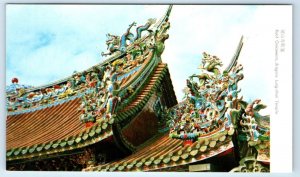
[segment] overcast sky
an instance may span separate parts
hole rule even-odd
[[[6,70],[6,84],[10,84],[11,78],[15,77],[19,78],[20,83],[29,85],[38,86],[61,79],[70,75],[75,71],[82,71],[102,61],[101,52],[106,50],[105,41],[105,34],[110,33],[121,36],[131,22],[136,21],[138,25],[146,22],[148,18],[161,18],[168,7],[155,5],[147,6],[128,5],[124,6],[111,5],[7,5],[6,28]],[[238,6],[224,6],[218,5],[212,6],[188,5],[182,6],[174,5],[170,18],[171,27],[169,31],[170,37],[166,42],[166,48],[162,57],[163,61],[168,63],[175,92],[179,102],[183,97],[182,90],[185,86],[185,80],[191,75],[199,72],[198,68],[204,51],[217,56],[221,59],[226,67],[234,53],[241,36],[244,35],[244,46],[239,61],[244,67],[244,80],[240,82],[242,93],[247,101],[258,98],[262,99],[264,103],[271,104],[271,90],[274,85],[274,76],[273,66],[274,52],[274,41],[275,29],[285,26],[286,12],[278,6]]]

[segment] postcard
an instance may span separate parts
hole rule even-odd
[[[292,5],[134,5],[74,4],[6,4],[6,171],[57,171],[108,172],[257,172],[292,172]]]

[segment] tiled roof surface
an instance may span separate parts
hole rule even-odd
[[[8,116],[7,121],[7,129],[6,133],[7,137],[7,149],[10,149],[14,147],[20,147],[29,146],[59,139],[63,138],[67,136],[76,134],[85,127],[79,120],[79,115],[81,114],[78,110],[80,103],[80,99],[76,99],[69,102],[59,105],[33,112],[29,113],[12,116]]]
[[[98,119],[93,126],[89,128],[85,128],[85,124],[82,124],[79,120],[80,111],[78,109],[80,102],[80,98],[62,104],[37,111],[25,114],[21,114],[7,117],[7,145],[6,147],[7,151],[6,155],[8,161],[13,160],[26,158],[30,158],[47,154],[51,154],[83,147],[95,143],[112,135],[112,130],[111,125],[114,121],[114,118],[102,120],[104,119]]]
[[[190,146],[183,146],[182,141],[180,140],[170,138],[168,133],[162,134],[142,145],[136,152],[129,156],[121,160],[102,165],[91,167],[84,169],[84,171],[148,171],[160,169],[174,166],[183,165],[203,160],[217,155],[228,150],[229,149],[233,148],[233,144],[231,140],[231,131],[224,130],[212,136],[201,139],[195,142]]]

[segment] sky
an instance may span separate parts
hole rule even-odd
[[[148,5],[69,5],[7,5],[6,28],[6,85],[10,84],[13,77],[19,78],[19,83],[34,86],[44,85],[69,76],[75,71],[82,71],[104,60],[100,53],[106,50],[105,42],[107,33],[122,35],[130,23],[135,21],[139,24],[144,24],[148,18],[159,18],[163,16],[168,6]],[[272,78],[274,73],[271,66],[274,53],[274,32],[277,25],[282,26],[285,22],[285,13],[278,13],[279,9],[275,6],[236,5],[232,6],[216,5],[212,6],[206,5],[174,5],[170,17],[171,27],[169,31],[170,37],[165,43],[166,47],[162,57],[163,62],[168,64],[174,88],[178,101],[182,99],[184,95],[182,91],[185,86],[185,81],[190,75],[200,73],[198,68],[204,51],[217,56],[223,61],[225,68],[233,56],[241,36],[244,35],[244,45],[238,62],[244,66],[244,79],[240,83],[241,93],[248,102],[260,97],[265,104],[271,104],[271,90],[274,84]]]
[[[292,150],[283,153],[281,149],[292,148],[292,142],[291,79],[292,59],[291,52],[292,48],[291,7],[285,7],[276,5],[174,5],[169,19],[171,26],[169,31],[170,37],[165,42],[165,50],[161,59],[168,65],[175,92],[179,102],[183,97],[183,91],[188,76],[199,73],[198,67],[201,61],[203,51],[218,56],[223,62],[225,68],[233,56],[241,36],[244,35],[244,45],[239,58],[239,63],[243,65],[244,78],[239,84],[244,100],[249,101],[259,98],[268,106],[261,114],[271,114],[271,129],[272,139],[271,144],[272,164],[272,171],[282,172],[291,171]],[[19,83],[34,86],[40,86],[69,76],[75,71],[82,71],[104,60],[100,55],[102,51],[106,51],[105,34],[110,33],[117,35],[122,35],[130,24],[135,20],[138,24],[145,24],[148,18],[159,18],[163,16],[168,6],[148,5],[64,5],[6,5],[6,84],[9,85],[13,77],[19,78]],[[275,80],[274,62],[275,56],[275,30],[286,31],[286,52],[280,56],[280,92],[281,110],[280,114],[274,114]],[[283,138],[286,143],[281,143]],[[283,128],[285,134],[281,133]]]

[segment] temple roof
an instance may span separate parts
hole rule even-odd
[[[119,108],[120,109],[112,118],[108,119],[97,118],[96,122],[91,128],[85,128],[83,124],[78,120],[81,113],[78,109],[80,105],[80,98],[76,98],[67,102],[43,109],[28,113],[8,116],[7,121],[7,160],[13,160],[55,153],[80,148],[95,143],[113,135],[112,127],[112,123],[121,121],[138,113],[144,106],[161,83],[162,78],[169,73],[166,64],[162,63],[156,67],[155,71],[150,78],[146,87],[142,90],[137,91],[136,98]]]
[[[7,151],[6,155],[8,161],[48,155],[84,147],[102,140],[113,135],[112,126],[113,122],[119,122],[138,113],[147,102],[150,97],[155,91],[165,76],[169,77],[169,72],[166,64],[161,63],[160,50],[154,48],[150,42],[155,38],[157,43],[163,43],[167,38],[166,31],[169,27],[169,23],[167,19],[171,9],[171,5],[163,18],[156,23],[150,26],[153,32],[149,32],[129,45],[124,51],[117,51],[111,54],[111,56],[103,62],[81,73],[75,73],[71,76],[65,79],[40,87],[19,89],[17,93],[7,94],[7,105],[8,109],[7,124]],[[88,126],[84,124],[86,121],[95,123]],[[116,107],[115,104],[116,100],[122,100]],[[177,99],[173,95],[172,99]],[[104,111],[99,108],[105,108]],[[92,104],[97,105],[96,108]]]
[[[206,137],[200,140],[195,142],[190,146],[183,146],[181,140],[175,139],[171,139],[167,133],[158,134],[158,135],[141,146],[131,155],[123,159],[113,162],[102,165],[91,167],[84,169],[84,171],[151,171],[159,169],[182,165],[193,163],[199,161],[215,156],[219,155],[228,150],[234,147],[231,138],[232,132],[226,130],[213,135],[215,136]]]

